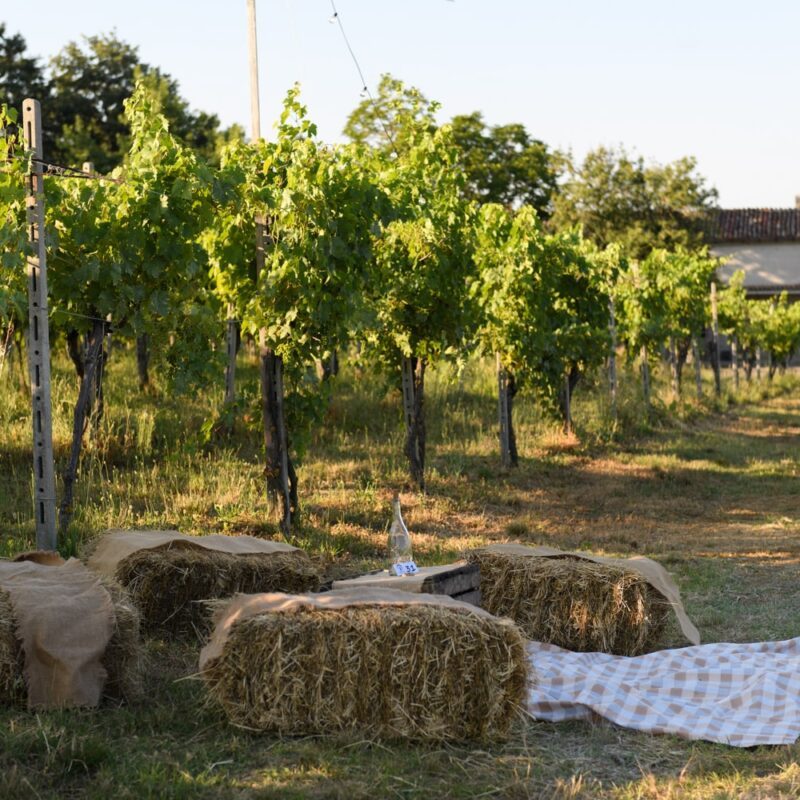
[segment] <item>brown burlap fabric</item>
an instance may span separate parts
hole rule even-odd
[[[55,554],[27,554],[12,562],[0,561],[0,589],[8,594],[15,619],[17,635],[23,649],[28,703],[29,708],[54,708],[72,706],[95,706],[99,704],[107,673],[101,662],[115,625],[115,613],[110,595],[100,584],[97,578],[80,561],[73,559],[64,562]]]
[[[267,554],[286,552],[297,552],[299,549],[284,543],[259,539],[248,536],[231,536],[221,535],[189,536],[175,531],[137,530],[109,530],[101,536],[87,562],[90,569],[110,577],[116,577],[118,567],[124,559],[141,550],[165,550],[184,547],[209,550],[234,555]]]

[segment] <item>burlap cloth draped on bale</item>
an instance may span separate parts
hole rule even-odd
[[[229,536],[216,534],[203,536],[190,536],[174,531],[143,530],[139,531],[121,530],[109,530],[101,536],[88,560],[90,569],[114,578],[121,562],[138,551],[145,550],[162,550],[184,548],[198,548],[233,555],[271,554],[282,552],[299,552],[299,548],[283,543],[259,539],[248,536]]]
[[[80,561],[73,559],[63,562],[57,556],[33,554],[20,561],[0,563],[0,589],[8,595],[13,613],[17,634],[24,654],[24,676],[27,689],[27,703],[30,708],[53,708],[71,706],[95,706],[99,704],[107,674],[102,662],[115,625],[114,607],[110,596],[97,579]]]
[[[234,725],[288,734],[321,733],[355,729],[370,735],[442,739],[482,739],[504,734],[519,711],[527,685],[527,662],[522,635],[511,621],[498,619],[485,611],[444,595],[415,594],[393,589],[357,589],[298,595],[277,593],[237,596],[216,610],[214,633],[200,654],[200,669],[211,698],[223,708]]]
[[[190,536],[173,531],[138,531],[110,530],[92,543],[87,558],[88,567],[100,574],[115,578],[127,587],[141,611],[144,625],[152,632],[179,634],[202,630],[208,625],[207,611],[202,601],[232,596],[236,592],[283,591],[306,591],[318,588],[319,576],[306,552],[290,545],[251,537],[218,535]]]
[[[699,632],[686,615],[676,584],[661,565],[645,557],[621,559],[596,556],[582,552],[567,552],[545,546],[531,547],[512,543],[491,545],[468,553],[467,558],[481,567],[481,589],[483,606],[492,613],[513,618],[531,640],[553,643],[570,650],[595,650],[623,655],[636,655],[656,643],[670,609],[674,612],[682,632],[692,644],[700,644]]]

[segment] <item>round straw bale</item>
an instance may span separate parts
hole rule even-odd
[[[613,565],[600,564],[575,557],[536,557],[485,550],[476,550],[467,554],[468,560],[480,566],[482,606],[492,614],[509,617],[517,623],[529,639],[549,643],[577,652],[598,652],[634,656],[652,648],[663,631],[670,609],[668,601],[637,572]]]
[[[232,723],[255,730],[291,734],[311,734],[357,731],[362,735],[446,740],[488,739],[504,735],[523,703],[526,687],[527,663],[523,637],[512,622],[447,608],[419,604],[404,606],[361,606],[338,609],[305,609],[282,613],[264,613],[234,623],[220,656],[207,662],[203,675],[211,700],[223,708]]]
[[[125,589],[115,581],[100,577],[100,582],[109,593],[114,607],[115,625],[102,662],[108,674],[103,692],[104,698],[112,702],[131,701],[139,698],[142,693],[142,671],[144,655],[139,633],[139,613]],[[24,676],[24,654],[21,643],[16,634],[16,623],[11,602],[8,593],[0,589],[0,701],[4,704],[24,704],[27,698],[27,691]]]
[[[276,591],[295,593],[315,590],[319,587],[320,577],[307,553],[301,550],[271,553],[231,554],[198,547],[177,547],[139,550],[121,561],[116,576],[120,583],[127,588],[141,613],[143,626],[149,634],[206,635],[211,623],[206,601],[231,596],[237,593],[254,593]]]

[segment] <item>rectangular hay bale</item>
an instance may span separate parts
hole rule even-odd
[[[328,608],[323,605],[351,592],[330,592],[318,596],[307,605],[286,600],[289,610],[263,612],[245,618],[229,611],[229,621],[219,620],[216,628],[229,624],[222,647],[209,655],[207,646],[201,659],[201,672],[211,700],[220,706],[235,725],[282,734],[318,734],[355,731],[365,735],[446,740],[488,739],[504,735],[523,704],[526,689],[527,665],[524,641],[516,625],[449,598],[383,590],[372,605],[368,589],[359,604]],[[279,601],[286,595],[266,595]],[[389,605],[384,601],[387,595],[395,597]]]
[[[512,618],[530,640],[553,644],[575,652],[601,652],[619,655],[634,656],[651,649],[662,633],[672,606],[640,573],[617,565],[597,563],[572,556],[553,557],[524,555],[519,552],[506,552],[490,547],[467,553],[468,560],[480,566],[482,604],[491,614]]]
[[[244,537],[230,537],[221,535],[189,536],[173,531],[109,531],[90,546],[87,557],[89,567],[102,574],[110,574],[129,591],[141,614],[143,627],[149,634],[182,636],[207,635],[210,623],[207,601],[230,597],[235,594],[273,591],[296,592],[316,590],[321,582],[318,571],[305,551],[287,545]]]

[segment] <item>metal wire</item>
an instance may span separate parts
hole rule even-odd
[[[362,91],[365,92],[376,113],[377,118],[393,149],[396,155],[398,152],[394,139],[386,124],[378,106],[368,86],[359,62],[347,36],[340,16],[335,4],[334,0],[330,0],[330,4],[333,11],[333,15],[330,21],[335,21],[338,25],[340,31],[345,44],[355,66],[362,84]]]

